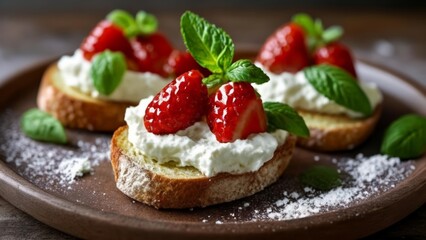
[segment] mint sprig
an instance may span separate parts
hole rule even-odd
[[[21,129],[25,135],[35,140],[57,143],[63,144],[67,142],[66,134],[64,128],[60,122],[55,118],[49,114],[38,109],[33,108],[27,111],[22,115],[21,120]]]
[[[110,21],[122,28],[125,34],[129,38],[134,37],[138,35],[149,35],[157,31],[158,22],[155,16],[143,11],[139,11],[136,15],[136,19],[129,13],[123,10],[115,10],[108,14],[106,18]]]
[[[304,137],[309,137],[310,133],[308,128],[302,117],[292,108],[286,104],[275,102],[264,102],[263,105],[267,117],[268,127],[268,131],[273,132],[278,129],[281,129],[289,132],[297,136]]]
[[[385,133],[383,141],[381,147],[381,152],[388,155],[405,159],[418,157],[426,152],[426,119],[425,117],[413,114],[409,114],[401,117],[392,123],[388,128]]]
[[[343,106],[356,112],[362,113],[365,116],[369,116],[372,114],[373,110],[368,98],[355,79],[347,72],[337,67],[324,64],[322,65],[318,65],[305,68],[303,71],[306,78],[313,87],[320,93],[329,99]]]
[[[242,59],[232,63],[234,55],[234,44],[228,34],[223,30],[208,22],[199,16],[187,10],[181,17],[181,32],[185,45],[198,64],[210,70],[213,74],[203,79],[203,83],[210,89],[228,82],[247,82],[251,83],[262,84],[269,81],[269,77],[259,68],[247,59]],[[263,106],[267,117],[268,125],[268,131],[272,132],[278,129],[283,129],[298,136],[309,137],[309,131],[303,119],[288,105],[280,103],[266,102]]]
[[[303,184],[321,191],[328,191],[332,189],[341,185],[342,183],[340,177],[340,175],[336,169],[328,166],[316,165],[318,166],[313,166],[302,173],[299,178]]]
[[[228,82],[241,82],[241,81],[260,84],[268,81],[269,77],[259,68],[253,64],[250,60],[244,59],[232,63],[234,56],[235,47],[233,42],[229,35],[222,29],[215,26],[199,16],[187,10],[181,17],[181,32],[185,45],[198,64],[212,72],[212,75],[202,80],[209,87],[213,87]]]
[[[333,42],[337,41],[343,34],[343,29],[339,26],[332,26],[326,29],[324,29],[321,19],[314,19],[307,14],[303,13],[299,13],[292,17],[292,22],[298,25],[303,28],[306,34],[307,38],[307,43],[308,47],[311,52],[323,45]]]
[[[121,52],[112,52],[107,50],[99,54],[95,55],[91,67],[90,72],[94,87],[100,93],[104,95],[109,95],[118,87],[121,82],[127,68],[126,64],[126,60],[124,56]]]

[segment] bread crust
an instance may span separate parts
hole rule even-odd
[[[156,208],[181,208],[204,207],[220,203],[227,202],[249,196],[263,189],[267,186],[275,182],[282,174],[286,168],[293,153],[296,141],[296,138],[290,135],[287,139],[285,143],[276,150],[272,159],[265,163],[258,171],[241,174],[237,174],[221,173],[212,177],[203,176],[199,171],[192,167],[197,174],[190,176],[182,177],[164,173],[155,169],[159,164],[155,162],[153,167],[143,163],[139,163],[135,156],[130,153],[135,149],[127,149],[124,143],[127,141],[127,125],[116,130],[111,141],[111,162],[117,186],[124,194],[136,200],[155,207]],[[182,171],[182,167],[176,167],[176,172]],[[127,142],[131,148],[134,147]]]
[[[298,146],[313,150],[326,152],[346,150],[352,149],[364,142],[369,137],[377,123],[381,115],[382,109],[381,104],[375,108],[374,114],[367,118],[359,119],[351,118],[345,115],[336,115],[316,113],[299,109],[298,112],[304,119],[310,131],[310,138],[299,138],[297,142]]]
[[[83,129],[94,131],[100,131],[111,132],[125,124],[124,120],[124,116],[126,108],[138,103],[109,101],[96,99],[86,95],[71,87],[65,85],[57,67],[57,63],[53,63],[48,68],[43,76],[41,84],[39,88],[37,99],[37,104],[40,109],[51,114],[61,122],[65,127]]]

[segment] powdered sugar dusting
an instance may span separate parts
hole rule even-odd
[[[71,187],[71,184],[75,184],[78,177],[82,177],[84,173],[94,172],[93,168],[99,165],[101,162],[109,159],[109,144],[110,138],[103,135],[97,135],[80,132],[72,132],[68,131],[69,143],[65,145],[54,144],[35,141],[26,137],[20,130],[19,122],[20,116],[15,112],[11,110],[6,110],[0,114],[0,132],[0,159],[3,159],[15,169],[20,175],[25,176],[37,185],[41,185],[48,189],[52,188],[56,185]]]
[[[278,188],[270,191],[276,193],[277,189],[281,189],[282,195],[277,196],[260,193],[252,198],[252,201],[257,202],[262,204],[251,204],[246,200],[238,205],[240,206],[229,210],[229,215],[220,216],[220,221],[225,222],[231,222],[243,219],[254,222],[277,220],[286,220],[302,218],[326,212],[333,211],[358,204],[368,199],[379,195],[393,188],[411,174],[416,169],[412,161],[407,161],[403,162],[398,158],[394,158],[383,155],[375,155],[366,157],[362,154],[358,154],[355,158],[343,158],[339,159],[333,158],[330,162],[335,165],[342,177],[342,186],[336,188],[326,192],[318,191],[312,188],[301,185],[297,177],[291,177],[271,187]],[[201,222],[213,222],[219,219],[211,218],[202,218]],[[314,156],[312,160],[314,164],[318,164],[318,157]],[[255,208],[246,208],[249,206],[257,206],[262,206]]]
[[[71,184],[79,177],[83,177],[84,173],[85,174],[89,173],[94,170],[91,168],[91,164],[88,158],[89,157],[82,157],[78,158],[79,157],[76,158],[66,159],[61,162],[55,172],[59,175],[64,176],[60,179],[60,183],[63,185],[67,184]]]

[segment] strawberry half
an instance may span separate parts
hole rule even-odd
[[[289,23],[276,30],[266,41],[262,47],[256,59],[257,62],[259,62],[270,71],[274,73],[290,72],[295,73],[300,70],[309,65],[309,58],[303,29],[294,23]]]
[[[266,117],[261,100],[250,83],[244,82],[239,82],[237,83],[231,82],[221,86],[215,94],[211,95],[209,104],[209,108],[207,116],[208,125],[218,141],[223,143],[228,142],[232,142],[238,139],[246,139],[251,134],[256,133],[265,132],[267,128]]]
[[[173,47],[164,35],[158,32],[146,36],[140,35],[133,39],[131,39],[131,47],[133,48],[134,54],[136,58],[139,71],[144,72],[150,72],[158,74],[164,77],[169,76],[164,67],[167,63],[169,56],[173,50]]]
[[[155,96],[146,109],[144,119],[144,124],[147,130],[155,134],[171,134],[184,129],[192,125],[201,119],[203,115],[205,115],[208,104],[208,97],[207,88],[202,82],[203,76],[198,70],[192,70],[181,75],[167,85]]]
[[[334,42],[318,48],[313,55],[313,59],[315,64],[328,64],[336,66],[341,68],[345,70],[356,78],[356,73],[353,58],[351,53],[349,49],[344,45],[338,42]]]
[[[89,61],[92,59],[95,54],[102,52],[106,50],[122,52],[128,59],[133,59],[133,51],[131,46],[122,29],[111,22],[107,20],[102,20],[104,21],[99,22],[95,28],[91,32],[82,42],[80,48],[82,50],[84,58]]]

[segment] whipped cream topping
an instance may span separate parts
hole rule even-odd
[[[248,139],[235,141],[230,143],[221,143],[217,141],[214,135],[210,130],[206,122],[202,121],[196,123],[186,129],[177,132],[176,134],[156,135],[147,131],[143,123],[143,119],[147,105],[151,102],[152,97],[141,100],[138,106],[134,107],[129,107],[126,111],[125,117],[128,127],[128,139],[137,149],[161,163],[172,161],[177,162],[179,166],[192,166],[196,168],[204,175],[210,177],[222,172],[228,172],[234,174],[256,171],[266,162],[272,158],[277,147],[284,143],[288,135],[287,131],[278,130],[273,133],[263,133],[250,135]]]
[[[269,82],[259,85],[254,85],[254,86],[261,96],[263,101],[267,101],[284,102],[295,108],[330,114],[344,114],[354,118],[362,117],[363,115],[338,104],[319,93],[308,81],[302,71],[300,71],[295,74],[284,72],[280,74],[275,74],[267,70],[261,65],[261,64],[256,63],[270,78]],[[360,86],[367,96],[373,109],[382,101],[383,97],[380,91],[375,83],[365,83],[359,82]]]
[[[139,72],[127,70],[124,75],[122,81],[119,86],[115,89],[113,93],[107,96],[100,93],[94,87],[92,79],[90,75],[91,62],[86,60],[83,56],[82,51],[78,49],[72,56],[62,56],[58,63],[58,67],[65,84],[78,90],[83,93],[88,95],[91,97],[105,100],[120,101],[128,101],[137,103],[142,98],[157,94],[164,86],[172,80],[164,78],[160,75],[148,72]]]

